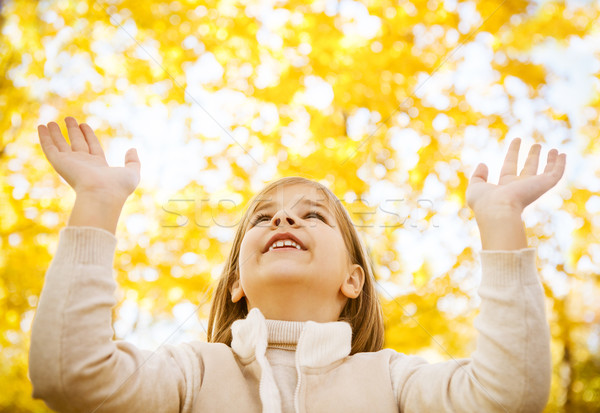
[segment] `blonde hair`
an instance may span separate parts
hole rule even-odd
[[[294,176],[282,178],[269,184],[252,199],[239,224],[230,253],[216,288],[209,316],[207,338],[209,342],[218,342],[231,345],[232,336],[230,327],[235,320],[245,318],[248,312],[245,298],[233,303],[231,295],[231,287],[238,278],[238,267],[240,247],[250,220],[258,205],[257,201],[271,191],[281,186],[299,184],[309,185],[321,191],[325,196],[339,225],[342,236],[352,264],[359,264],[365,272],[365,279],[363,289],[357,298],[349,299],[340,314],[339,321],[346,321],[352,326],[352,340],[351,353],[379,351],[383,346],[384,336],[384,327],[382,311],[375,289],[375,281],[371,259],[356,230],[346,210],[334,194],[325,186],[317,182],[301,177]]]

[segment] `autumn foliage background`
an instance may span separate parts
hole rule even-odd
[[[542,143],[542,160],[551,146],[567,153],[567,169],[561,183],[524,212],[530,246],[536,246],[552,336],[553,380],[548,412],[591,412],[600,410],[600,76],[600,6],[599,2],[457,1],[285,1],[143,2],[127,0],[67,1],[10,1],[1,4],[0,84],[0,412],[45,412],[45,404],[32,398],[26,369],[30,327],[47,268],[74,201],[74,192],[53,170],[40,149],[35,126],[52,121],[62,122],[66,115],[91,124],[99,137],[112,166],[122,165],[126,148],[136,147],[142,163],[142,182],[126,204],[117,231],[118,242],[114,271],[120,286],[115,314],[115,336],[152,349],[162,344],[204,338],[211,291],[220,272],[245,203],[266,183],[282,176],[301,175],[326,183],[346,206],[372,253],[386,319],[386,346],[407,353],[420,353],[432,361],[470,356],[477,336],[472,324],[480,301],[476,294],[480,275],[478,230],[464,199],[467,182],[477,162],[486,161],[495,180],[511,137],[522,136],[522,157],[534,141]]]

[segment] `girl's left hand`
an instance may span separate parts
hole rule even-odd
[[[512,211],[521,213],[525,207],[537,199],[555,185],[561,178],[565,169],[566,153],[559,154],[556,149],[552,149],[548,152],[547,163],[543,173],[537,174],[541,144],[532,145],[521,173],[517,176],[517,166],[518,156],[521,139],[516,137],[510,144],[501,172],[498,185],[487,183],[488,167],[483,163],[478,164],[467,187],[466,194],[467,205],[474,211],[475,215],[481,215],[508,208]]]

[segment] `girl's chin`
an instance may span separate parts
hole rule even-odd
[[[306,269],[298,268],[293,268],[293,266],[288,265],[286,266],[282,266],[278,268],[271,268],[263,273],[265,277],[270,278],[275,277],[279,277],[298,278],[307,279],[311,274],[306,273]]]
[[[268,268],[264,268],[261,272],[260,278],[264,280],[269,280],[279,282],[300,282],[304,283],[312,279],[316,278],[314,272],[307,272],[306,266],[301,266],[286,264],[288,265],[279,265],[269,266]]]

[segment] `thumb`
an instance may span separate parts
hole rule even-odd
[[[126,152],[125,157],[125,167],[137,169],[138,173],[140,171],[141,165],[137,152],[136,148],[131,148]]]
[[[483,182],[487,182],[488,174],[488,169],[487,165],[483,163],[479,163],[476,168],[472,175],[470,182],[473,183]]]

